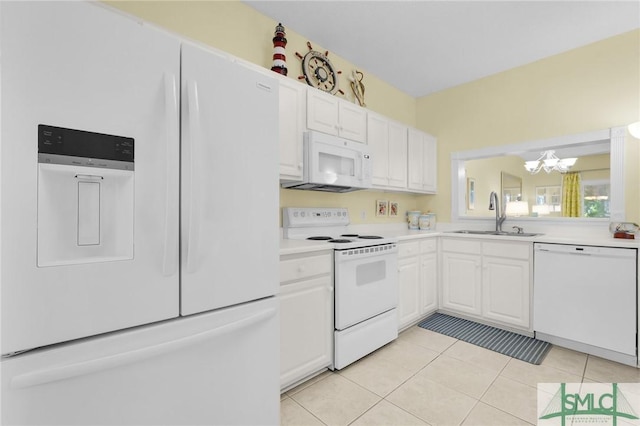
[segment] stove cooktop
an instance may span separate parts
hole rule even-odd
[[[349,244],[348,248],[363,247],[374,245],[393,243],[397,241],[393,240],[388,241],[388,240],[381,236],[373,235],[345,234],[343,234],[338,237],[322,236],[311,236],[306,238],[307,240],[324,241],[341,245]]]
[[[288,239],[303,239],[317,241],[324,241],[334,244],[334,248],[338,250],[357,248],[396,243],[398,239],[374,235],[354,233],[354,229],[349,229],[349,217],[347,209],[343,208],[283,208],[283,238]]]
[[[308,240],[316,240],[320,241],[325,240],[331,242],[350,242],[355,241],[352,239],[383,239],[384,237],[373,235],[344,234],[339,237],[321,236],[312,236],[305,238]]]

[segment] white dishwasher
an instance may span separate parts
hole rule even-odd
[[[541,243],[536,243],[534,247],[534,316],[533,321],[536,338],[569,348],[630,365],[637,366],[637,261],[637,249]]]

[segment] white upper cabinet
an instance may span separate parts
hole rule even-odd
[[[367,117],[367,139],[372,151],[373,160],[373,167],[372,180],[373,186],[385,189],[394,189],[398,190],[407,188],[407,127],[399,123],[390,120],[383,116],[377,114],[369,113]]]
[[[365,143],[367,138],[367,114],[366,110],[356,105],[332,95],[327,94],[314,88],[308,88],[307,93],[307,127],[312,130],[316,130],[325,133],[335,135],[358,142]]]
[[[408,188],[411,192],[432,193],[437,193],[437,152],[436,139],[432,136],[415,129],[409,129],[408,134]]]
[[[300,181],[303,177],[303,134],[305,130],[306,95],[307,90],[306,86],[291,79],[283,77],[278,79],[280,84],[279,97],[279,138],[280,160],[280,181]]]

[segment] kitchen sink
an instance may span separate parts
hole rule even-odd
[[[453,233],[465,234],[474,235],[493,235],[500,236],[523,237],[531,237],[541,235],[543,234],[538,233],[528,233],[522,232],[524,233],[509,232],[489,231],[467,230],[460,230],[456,231],[450,231]]]

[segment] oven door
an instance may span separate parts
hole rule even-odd
[[[397,244],[387,244],[371,247],[340,250],[335,250],[335,329],[343,330],[353,325],[396,307],[397,306],[398,292]]]

